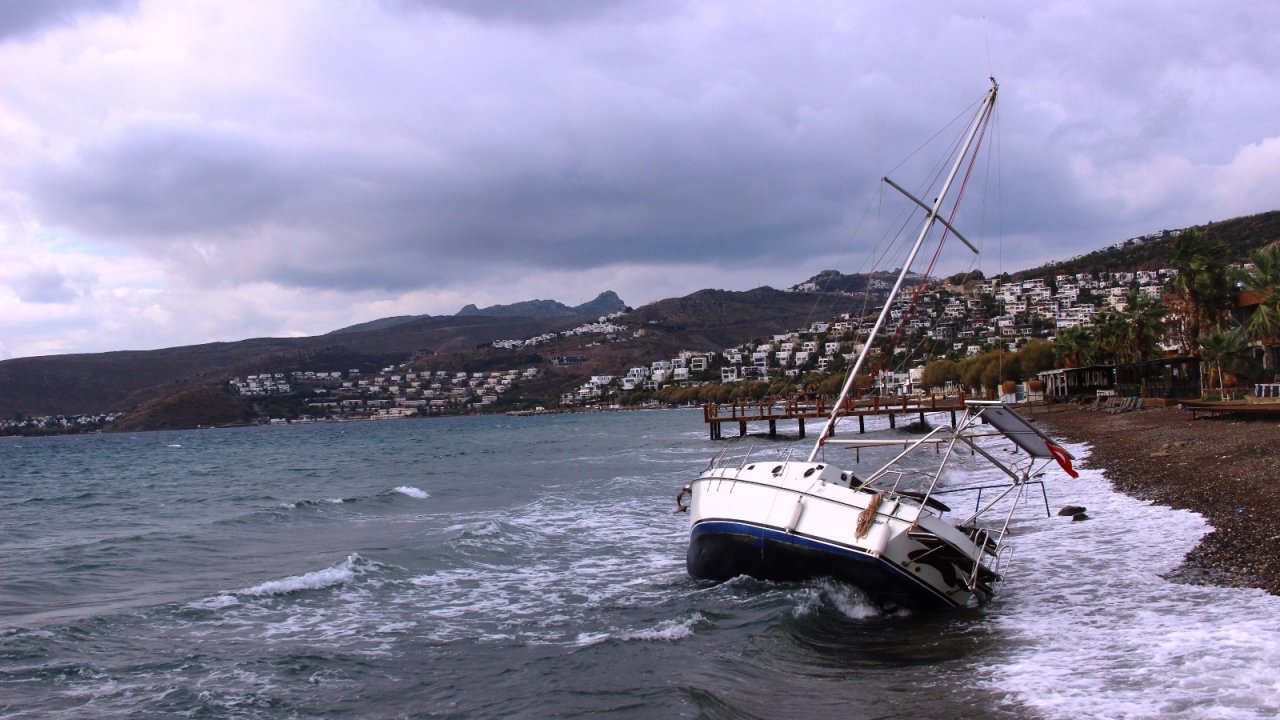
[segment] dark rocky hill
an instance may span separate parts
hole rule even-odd
[[[605,291],[589,302],[573,307],[567,306],[555,300],[533,300],[507,305],[496,305],[481,309],[473,304],[469,304],[460,309],[456,315],[461,316],[514,317],[559,317],[602,316],[623,310],[627,307],[614,291]]]
[[[526,318],[572,318],[597,317],[626,309],[625,304],[614,291],[605,291],[591,301],[572,307],[554,300],[534,300],[506,305],[496,305],[481,309],[473,304],[466,305],[452,317]],[[383,330],[412,323],[431,322],[438,319],[430,315],[408,315],[383,318],[353,325],[332,331],[327,335],[334,335]]]
[[[820,293],[799,293],[780,291],[767,286],[748,291],[702,290],[680,298],[662,300],[636,309],[621,320],[636,329],[647,328],[660,333],[668,340],[690,350],[718,350],[755,339],[767,340],[774,334],[795,330],[812,322],[829,320],[833,315],[849,310],[850,297]]]

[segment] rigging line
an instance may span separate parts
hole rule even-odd
[[[1000,192],[1001,182],[1000,176],[1001,164],[999,159],[1000,149],[999,109],[997,106],[989,119],[991,143],[986,149],[984,172],[983,176],[982,209],[978,217],[979,227],[975,241],[980,251],[972,256],[966,271],[981,270],[985,262],[985,252],[981,252],[982,245],[987,236],[987,224],[991,219],[990,203],[993,166],[996,177],[995,182],[996,189],[995,196],[997,233],[999,233],[1001,196]]]
[[[950,232],[950,224],[954,221],[981,151],[992,113],[986,112],[980,120],[979,128],[966,170],[954,199],[947,223],[943,223],[943,229],[929,264],[919,283],[915,289],[907,309],[903,314],[881,357],[878,369],[882,369],[887,364],[892,362],[893,351],[905,330],[906,324],[914,314],[919,300],[928,286],[945,241]]]
[[[888,174],[892,174],[902,167],[907,162],[935,140],[939,136],[963,117],[971,116],[973,108],[978,105],[985,99],[985,94],[982,98],[966,107],[931,136],[924,141],[914,150],[900,161],[899,164],[891,169]]]
[[[858,314],[857,322],[854,328],[854,336],[853,341],[856,345],[858,331],[861,329],[869,303],[869,281],[865,280],[868,272],[864,276],[864,285],[862,291],[862,306]],[[883,214],[883,208],[884,192],[882,183],[877,185],[877,225],[880,225]],[[881,235],[868,257],[873,257],[881,242],[885,242],[885,236]],[[854,300],[852,296],[846,307],[846,313],[852,313]],[[864,269],[872,270],[876,266],[873,260],[871,268],[867,268],[864,261]]]
[[[863,287],[862,310],[859,316],[859,328],[866,315],[872,291],[870,284],[870,274],[875,272],[885,265],[885,261],[898,243],[904,238],[907,227],[913,218],[915,213],[907,212],[895,233],[887,233],[882,238],[881,242],[887,241],[878,254],[874,254],[877,248],[873,248],[873,260],[867,274],[867,284]],[[880,192],[883,197],[883,186]],[[852,301],[849,306],[852,310]]]
[[[954,119],[936,133],[919,148],[908,157],[908,159],[916,154],[921,149],[935,138],[942,133],[945,128],[954,123],[956,119]],[[851,370],[850,375],[846,381],[844,388],[841,392],[842,397],[851,387],[856,382],[856,378],[853,375],[853,370]],[[905,280],[910,268],[900,266],[900,274],[897,282],[900,285],[904,279]],[[990,116],[990,110],[989,108],[982,113],[982,117],[979,124],[984,128],[986,119]],[[833,410],[833,415],[828,421],[826,428],[823,433],[824,435],[830,430],[836,419]],[[993,90],[986,94],[985,93],[977,104],[981,105],[985,105],[988,99],[994,91]],[[965,153],[961,152],[960,157],[956,158],[956,151],[954,149],[947,155],[957,159],[956,162],[961,162],[962,158]],[[969,138],[964,141],[966,144],[980,128],[977,126],[972,126],[972,129],[969,134]],[[821,448],[822,444],[822,440],[821,438],[810,457],[810,460]],[[865,348],[863,353],[869,354],[871,348]],[[877,323],[882,322],[884,313],[883,311]],[[953,148],[957,147],[961,144],[958,142],[952,146]],[[913,257],[915,250],[914,250],[907,256]],[[907,161],[905,160],[896,167],[900,167]],[[881,362],[883,362],[884,355],[882,352],[881,357]],[[870,336],[868,339],[868,343],[872,342]],[[859,358],[866,358],[865,354]],[[972,166],[972,159],[970,165],[970,171]],[[953,209],[952,215],[954,216],[955,210]],[[933,183],[937,182],[936,176]],[[861,323],[859,323],[859,328],[861,327]],[[973,107],[972,103],[969,108]],[[923,240],[922,236],[919,240]],[[927,226],[925,230],[927,231]],[[855,364],[855,369],[857,369]]]
[[[931,191],[945,174],[948,166],[948,158],[953,158],[963,143],[963,132],[953,137],[948,152],[940,154],[932,173],[932,177],[924,186],[924,191],[917,189],[918,194],[923,195],[932,194]],[[986,97],[985,92],[984,95],[961,111],[898,163],[888,174],[892,174],[905,165],[909,160],[934,141],[963,117],[972,115],[972,109],[984,102]],[[908,212],[894,238],[902,238],[907,226],[915,216],[916,208],[909,207]],[[893,247],[890,245],[881,256],[877,258],[872,267],[877,269]],[[884,190],[881,189],[881,198]]]
[[[867,205],[859,217],[857,224],[849,234],[849,241],[845,245],[836,263],[837,272],[843,266],[854,240],[858,237],[871,212],[871,205],[876,203],[876,217],[878,221],[883,203],[883,188],[881,183],[877,183],[877,191],[874,197],[868,200]],[[817,292],[815,296],[813,305],[810,309],[806,319],[806,325],[810,325],[819,312],[824,299],[823,292]],[[830,306],[833,310],[837,307],[837,303],[832,302]],[[867,256],[863,254],[863,264],[867,263]],[[879,245],[880,240],[878,240],[873,248]]]

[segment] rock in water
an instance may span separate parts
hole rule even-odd
[[[1057,515],[1062,516],[1074,516],[1078,514],[1082,514],[1085,512],[1086,508],[1082,506],[1069,505],[1061,508]]]

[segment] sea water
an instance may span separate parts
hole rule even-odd
[[[1,440],[0,445],[0,715],[11,718],[307,717],[952,718],[1255,718],[1280,716],[1280,599],[1258,591],[1183,584],[1169,577],[1208,528],[1202,518],[1112,493],[1101,475],[1086,468],[1076,481],[1052,470],[1045,479],[1051,506],[1086,505],[1090,521],[1046,516],[1041,498],[1032,496],[1015,511],[1013,549],[997,599],[979,608],[916,615],[875,609],[855,590],[828,582],[781,584],[741,579],[714,585],[690,580],[684,569],[688,516],[673,513],[676,494],[726,441],[710,442],[697,411],[655,411],[527,417],[487,417]],[[747,437],[760,456],[807,451],[803,443]],[[964,455],[957,472],[967,480],[997,477]],[[853,463],[852,452],[832,449],[828,461]]]

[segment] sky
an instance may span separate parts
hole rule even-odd
[[[0,4],[0,358],[157,348],[254,337],[314,335],[383,316],[454,313],[461,308],[551,298],[574,306],[610,289],[634,306],[707,288],[789,287],[827,268],[858,272],[905,202],[878,182],[886,173],[912,187],[929,139],[962,126],[994,76],[1001,86],[996,122],[960,228],[984,250],[977,260],[956,243],[944,250],[937,272],[1012,272],[1147,233],[1280,209],[1280,4],[1250,1],[978,2],[582,0],[3,0]]]

